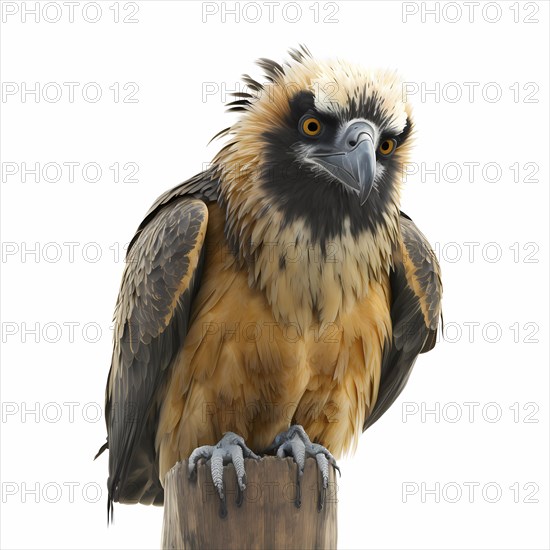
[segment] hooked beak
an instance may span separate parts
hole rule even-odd
[[[365,204],[372,190],[376,171],[376,158],[374,146],[374,129],[367,121],[359,120],[350,123],[338,138],[330,150],[323,150],[308,157],[342,183],[358,193],[361,206]]]

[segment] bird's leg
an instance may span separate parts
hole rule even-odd
[[[316,459],[322,479],[322,489],[319,494],[318,509],[321,510],[324,504],[327,489],[329,480],[329,464],[340,473],[340,470],[333,455],[323,446],[312,442],[302,426],[298,425],[293,425],[288,430],[277,435],[273,443],[266,451],[267,453],[276,451],[276,455],[281,458],[292,456],[297,464],[297,487],[295,504],[298,509],[301,505],[301,481],[304,471],[306,458],[313,457]]]
[[[241,506],[243,492],[246,488],[246,474],[244,464],[244,458],[250,458],[259,459],[260,457],[247,447],[243,438],[232,432],[226,432],[222,438],[216,445],[212,446],[207,445],[199,447],[193,451],[188,460],[188,474],[190,479],[195,478],[197,464],[200,459],[210,460],[211,473],[213,482],[220,498],[220,517],[226,517],[227,511],[224,488],[223,469],[225,464],[233,463],[237,477],[238,489],[237,505]]]

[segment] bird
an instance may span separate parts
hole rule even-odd
[[[359,436],[386,412],[403,390],[418,356],[434,348],[442,319],[442,287],[440,267],[427,239],[400,207],[403,165],[409,160],[414,134],[412,107],[402,93],[402,81],[395,71],[366,68],[343,60],[319,60],[304,46],[292,49],[283,64],[262,57],[257,63],[264,73],[261,82],[243,74],[244,89],[235,93],[227,106],[237,120],[214,137],[227,139],[208,168],[160,196],[146,214],[130,243],[115,312],[114,346],[106,390],[105,414],[108,438],[98,454],[109,449],[108,506],[112,516],[113,502],[163,505],[163,477],[177,462],[188,460],[190,476],[200,459],[209,460],[220,498],[225,498],[219,474],[225,463],[234,462],[240,488],[245,489],[244,459],[271,454],[294,457],[302,472],[305,457],[315,457],[326,485],[328,466],[356,448]]]

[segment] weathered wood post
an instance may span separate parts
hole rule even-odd
[[[196,480],[188,480],[186,461],[178,463],[167,473],[165,484],[164,520],[162,542],[162,549],[206,550],[211,549],[243,550],[250,549],[334,549],[337,545],[337,486],[332,468],[323,504],[322,484],[316,461],[311,458],[307,460],[301,484],[301,507],[295,505],[297,493],[297,466],[291,458],[265,457],[258,461],[246,458],[247,488],[243,496],[239,494],[233,465],[225,466],[224,471],[227,516],[220,517],[220,500],[212,481],[209,464],[198,464]],[[241,502],[238,506],[239,495]]]

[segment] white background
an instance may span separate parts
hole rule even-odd
[[[346,548],[548,548],[548,3],[471,3],[471,20],[467,5],[439,3],[439,19],[422,11],[436,8],[435,2],[338,2],[318,5],[319,23],[309,1],[300,3],[301,17],[293,6],[275,5],[272,23],[265,3],[241,8],[240,22],[221,10],[207,17],[199,1],[138,2],[136,14],[128,1],[119,3],[119,18],[132,17],[136,23],[115,23],[114,1],[106,1],[97,23],[95,7],[76,6],[72,24],[68,7],[55,1],[38,23],[31,13],[23,20],[24,5],[4,2],[1,32],[2,122],[1,139],[2,171],[2,500],[1,543],[3,548],[158,548],[163,509],[116,505],[114,526],[106,527],[107,456],[91,461],[105,437],[104,418],[97,418],[110,362],[112,313],[123,267],[121,252],[154,199],[165,190],[200,171],[221,144],[207,141],[234,117],[224,113],[224,94],[203,95],[206,90],[235,90],[242,72],[261,77],[253,62],[258,56],[284,60],[287,48],[306,43],[316,57],[342,57],[368,66],[396,68],[417,92],[410,95],[418,131],[413,160],[430,171],[440,162],[440,178],[419,172],[406,179],[402,207],[424,231],[439,255],[445,284],[444,309],[447,339],[418,361],[407,388],[391,410],[362,438],[356,455],[343,461],[339,497],[339,547]],[[66,161],[79,163],[72,183],[66,168],[57,182],[55,172],[22,178],[21,169]],[[137,183],[114,182],[113,164],[137,164]],[[85,163],[99,163],[103,176],[95,183],[81,171]],[[38,84],[49,91],[50,101],[20,92]],[[79,82],[71,103],[66,82]],[[134,87],[136,82],[135,103],[122,102]],[[100,101],[90,102],[98,85],[103,92]],[[426,408],[439,410],[439,415],[420,416]],[[419,93],[439,86],[439,96]],[[514,181],[513,163],[519,163],[518,183]],[[116,103],[112,87],[116,82],[121,92]],[[464,173],[455,183],[456,166]],[[56,82],[63,94],[55,100]],[[72,336],[66,323],[76,323]]]

